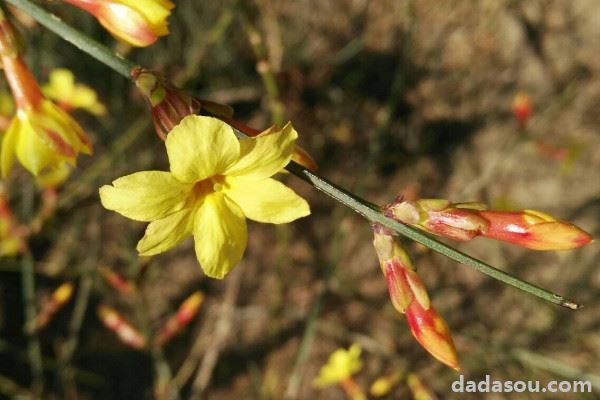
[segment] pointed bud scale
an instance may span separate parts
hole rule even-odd
[[[115,310],[106,306],[102,305],[98,307],[97,312],[99,318],[106,327],[117,335],[122,342],[136,349],[143,349],[146,345],[146,339],[140,332],[131,325]]]
[[[93,15],[104,28],[117,38],[133,46],[140,47],[145,47],[154,43],[159,36],[168,35],[167,19],[175,5],[169,0],[64,0],[68,3],[88,12]]]
[[[157,336],[156,342],[158,345],[162,345],[167,342],[176,335],[188,324],[189,324],[199,311],[204,299],[204,296],[202,292],[197,291],[187,298],[180,306],[175,314],[170,318],[167,321],[163,326]]]
[[[424,308],[419,301],[413,301],[406,310],[407,321],[414,337],[430,354],[443,363],[456,370],[459,369],[458,357],[446,322],[439,316],[434,307]]]
[[[578,248],[592,242],[591,235],[574,225],[565,221],[558,220],[547,214],[533,210],[525,210],[518,212],[490,211],[480,211],[480,215],[490,222],[489,228],[481,234],[486,237],[511,243],[534,250],[562,250]]]

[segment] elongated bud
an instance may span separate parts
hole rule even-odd
[[[406,253],[394,239],[390,231],[378,224],[373,224],[374,238],[373,242],[386,280],[391,301],[397,311],[406,315],[407,321],[413,335],[424,348],[437,359],[454,369],[458,369],[458,357],[448,328],[445,322],[437,313],[431,303],[425,287],[420,278],[415,271],[411,261]]]
[[[202,292],[197,291],[188,297],[180,306],[175,314],[167,320],[167,321],[160,330],[157,337],[156,342],[158,345],[162,345],[167,342],[181,331],[185,326],[189,324],[198,313],[205,297]]]
[[[114,289],[121,294],[126,295],[133,294],[136,290],[135,285],[121,275],[115,272],[111,269],[107,267],[103,266],[99,266],[98,270],[107,283]]]
[[[527,210],[512,212],[487,210],[486,206],[480,203],[454,203],[441,199],[424,199],[415,201],[395,201],[384,208],[384,213],[388,216],[402,222],[415,226],[428,232],[460,241],[469,240],[477,236],[481,236],[507,242],[535,250],[563,250],[577,248],[585,245],[593,241],[591,235],[571,223],[557,219],[547,214],[533,210]]]
[[[107,328],[116,334],[123,343],[136,349],[143,349],[146,345],[146,339],[140,332],[131,325],[115,310],[109,307],[102,305],[98,307],[97,312],[99,318]]]
[[[533,210],[525,210],[518,212],[488,211],[480,211],[480,215],[490,222],[488,229],[481,234],[486,237],[511,243],[534,250],[562,250],[578,248],[592,242],[591,235],[574,225],[565,221],[558,220],[547,214]]]
[[[63,0],[93,15],[104,28],[117,38],[135,47],[145,47],[154,43],[158,37],[168,34],[167,19],[174,4],[169,0],[138,0],[134,1],[124,0]]]
[[[47,301],[42,306],[32,325],[27,327],[27,330],[31,333],[40,330],[48,324],[56,314],[56,313],[66,305],[72,297],[74,286],[70,281],[62,284],[56,289],[53,292]]]

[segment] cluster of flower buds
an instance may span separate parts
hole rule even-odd
[[[466,241],[478,236],[485,237],[510,243],[534,250],[562,250],[578,248],[591,242],[592,238],[589,234],[571,223],[557,219],[542,212],[533,210],[513,211],[515,212],[487,210],[486,206],[480,203],[452,203],[447,200],[439,199],[424,199],[413,201],[404,201],[398,199],[385,207],[385,215],[407,224],[417,227],[430,233],[460,241]]]
[[[117,335],[122,342],[131,347],[139,350],[146,347],[146,339],[143,334],[136,329],[115,310],[106,306],[102,305],[97,308],[97,313],[99,318],[106,327]]]
[[[156,345],[161,346],[169,341],[176,335],[183,330],[184,327],[189,324],[198,313],[205,297],[202,292],[196,291],[182,302],[175,314],[169,318],[159,331],[156,337]]]
[[[65,2],[77,7],[93,15],[104,28],[117,38],[135,47],[142,47],[151,46],[159,37],[169,34],[167,19],[175,5],[171,0],[64,0]]]
[[[27,326],[26,330],[31,333],[38,331],[44,327],[49,323],[59,310],[63,308],[69,301],[72,297],[74,290],[74,286],[72,282],[65,282],[53,291],[49,298],[42,306],[40,311],[32,322],[32,324]]]
[[[0,157],[0,167],[3,177],[8,174],[16,157],[28,171],[37,176],[56,173],[65,169],[68,164],[74,165],[78,153],[91,154],[92,150],[91,143],[79,125],[64,111],[44,96],[38,84],[22,58],[13,29],[2,10],[0,10],[0,60],[15,102],[16,112],[3,136]]]
[[[397,311],[406,315],[408,324],[414,337],[429,353],[443,363],[455,369],[459,368],[457,354],[447,325],[432,305],[426,290],[411,261],[406,253],[386,228],[378,224],[373,225],[374,238],[373,242],[381,268],[386,280],[391,301]]]

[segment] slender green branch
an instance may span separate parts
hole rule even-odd
[[[25,322],[25,327],[32,325],[36,317],[35,294],[35,281],[34,262],[31,255],[28,251],[23,256],[21,264],[22,290],[24,306]],[[27,352],[32,375],[32,390],[36,395],[40,395],[43,389],[44,381],[42,355],[40,342],[36,332],[30,334],[28,339]]]
[[[447,257],[457,262],[470,266],[491,277],[549,302],[572,309],[580,308],[578,304],[561,296],[529,283],[491,266],[477,259],[459,251],[423,233],[416,229],[385,216],[381,213],[378,207],[350,193],[292,161],[286,169],[303,179],[322,192],[354,210],[370,221],[378,223]]]
[[[136,64],[115,53],[109,48],[95,40],[92,39],[66,24],[58,17],[33,3],[27,0],[5,0],[6,2],[15,6],[20,9],[33,18],[46,28],[52,31],[65,40],[71,43],[78,48],[114,70],[126,78],[130,78],[130,72],[132,68],[136,67]]]
[[[415,229],[383,215],[378,207],[352,194],[292,161],[286,168],[292,173],[296,175],[327,195],[360,214],[369,221],[378,223],[421,244],[457,262],[468,265],[493,278],[547,301],[572,309],[576,309],[580,306],[572,301],[513,276],[459,251]],[[114,53],[108,48],[67,25],[55,16],[27,0],[4,0],[24,11],[47,28],[124,76],[129,78],[129,71],[136,65]],[[238,135],[244,135],[238,131]]]

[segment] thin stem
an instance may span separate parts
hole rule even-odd
[[[378,223],[423,245],[457,262],[468,265],[493,278],[549,302],[572,309],[581,307],[574,302],[495,268],[481,261],[459,251],[411,227],[384,216],[378,207],[343,189],[294,162],[290,162],[286,169],[307,182],[330,197],[359,213],[369,221]],[[67,25],[55,16],[27,0],[4,0],[21,9],[47,28],[124,76],[130,78],[129,71],[136,65],[114,53],[109,49],[96,41]],[[237,130],[238,135],[245,135]]]
[[[578,304],[561,296],[524,281],[505,272],[497,269],[479,260],[457,250],[409,226],[387,217],[382,214],[378,207],[352,194],[312,172],[304,167],[292,161],[286,169],[309,183],[317,189],[352,209],[370,221],[380,224],[445,256],[457,262],[470,266],[491,277],[549,302],[572,309],[580,308]]]
[[[52,31],[65,40],[71,43],[78,48],[114,70],[128,79],[132,68],[136,67],[136,64],[115,53],[109,48],[95,40],[83,34],[77,30],[66,24],[58,17],[42,8],[27,0],[5,0],[6,2],[15,6],[20,9],[33,18],[46,28]]]
[[[35,296],[35,281],[34,262],[31,254],[27,251],[23,256],[21,264],[22,290],[24,307],[25,321],[25,326],[32,326],[36,317]],[[28,339],[27,352],[32,375],[32,391],[37,396],[41,395],[43,389],[44,381],[43,366],[41,348],[40,342],[37,333],[33,332]]]

